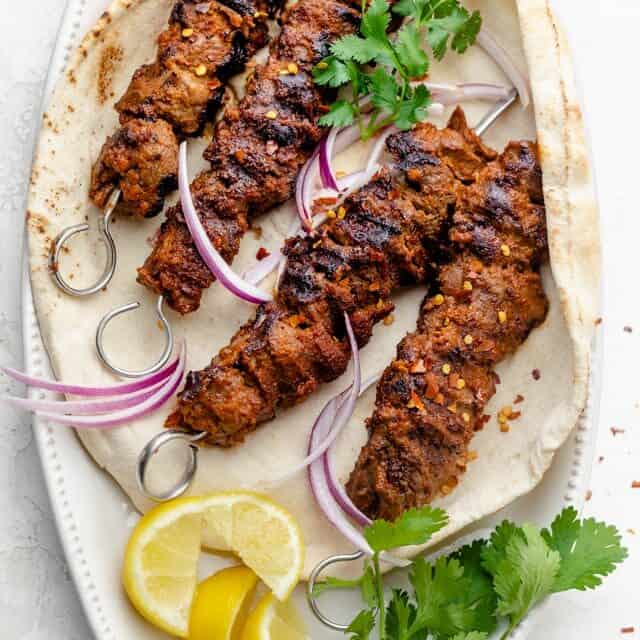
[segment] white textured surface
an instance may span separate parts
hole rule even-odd
[[[605,313],[606,362],[602,425],[596,456],[604,456],[604,461],[596,466],[589,512],[617,523],[623,530],[636,528],[638,535],[625,534],[628,544],[635,549],[632,559],[603,589],[593,594],[573,594],[551,601],[532,638],[619,638],[621,626],[639,626],[637,580],[640,568],[640,490],[631,490],[632,479],[640,479],[640,432],[633,427],[640,411],[632,364],[639,351],[640,307],[637,300],[636,240],[640,226],[634,195],[635,157],[628,139],[632,135],[625,123],[635,121],[634,104],[612,106],[613,87],[621,88],[630,70],[619,64],[620,57],[635,60],[634,36],[640,23],[640,6],[636,0],[602,0],[590,3],[588,12],[579,0],[559,0],[558,9],[566,12],[582,71],[589,119],[594,128],[593,139],[603,210],[607,291]],[[0,496],[0,612],[3,622],[2,637],[11,640],[72,640],[91,637],[68,577],[51,518],[27,417],[0,407],[0,470],[2,477]],[[63,2],[59,0],[30,0],[11,4],[11,10],[2,12],[5,38],[0,43],[0,84],[5,90],[0,98],[0,356],[0,364],[20,365],[19,319],[20,261],[23,200],[41,87]],[[614,425],[627,430],[615,438],[608,429]],[[625,325],[635,326],[636,332],[630,335],[622,330]],[[624,144],[630,163],[623,167]],[[638,638],[640,633],[621,637]],[[602,92],[603,80],[608,89]]]

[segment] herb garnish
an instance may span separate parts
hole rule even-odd
[[[351,581],[332,579],[317,585],[315,596],[329,589],[359,587],[367,607],[352,620],[347,632],[351,640],[369,640],[377,622],[380,640],[484,640],[497,628],[499,620],[506,619],[507,629],[501,638],[506,639],[533,607],[548,595],[573,589],[583,590],[596,588],[627,556],[616,528],[590,519],[580,521],[574,507],[565,508],[548,529],[541,530],[530,524],[517,525],[506,520],[496,528],[489,540],[479,540],[433,562],[420,558],[413,562],[409,574],[413,594],[395,588],[386,604],[380,568],[380,555],[401,545],[423,544],[448,522],[446,512],[428,507],[408,511],[394,524],[378,520],[363,531],[374,553],[360,579]]]
[[[430,93],[424,85],[412,86],[412,81],[423,79],[429,71],[430,61],[423,43],[427,42],[435,58],[441,60],[449,47],[462,55],[474,42],[483,22],[478,11],[471,13],[461,5],[459,0],[401,0],[391,8],[387,0],[372,0],[368,8],[363,0],[363,14],[359,34],[343,36],[331,46],[331,54],[316,66],[313,73],[316,83],[337,88],[350,84],[351,99],[340,99],[332,104],[329,112],[319,120],[322,126],[347,126],[357,120],[363,140],[369,139],[379,130],[393,123],[401,130],[408,130],[416,123],[425,119],[430,101]],[[393,12],[406,18],[394,41],[390,39],[388,32]],[[372,111],[365,116],[360,101],[364,96],[370,96]]]

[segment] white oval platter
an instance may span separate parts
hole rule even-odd
[[[159,640],[168,636],[154,630],[137,616],[126,600],[120,585],[120,570],[123,551],[130,531],[138,517],[124,494],[106,473],[97,468],[72,430],[53,427],[36,418],[33,425],[45,477],[58,528],[69,566],[91,627],[97,640]],[[590,476],[599,411],[602,340],[598,334],[595,345],[589,404],[574,432],[556,456],[554,463],[542,482],[535,490],[492,517],[476,524],[473,529],[478,531],[506,517],[546,523],[567,503],[582,509]],[[86,30],[90,28],[105,7],[105,0],[68,0],[44,93],[46,105],[55,82],[64,69],[70,52]],[[51,372],[40,334],[25,263],[23,282],[23,329],[25,366],[29,375],[51,377]],[[329,596],[322,602],[336,619],[348,621],[358,609],[358,597]],[[305,604],[303,588],[299,587],[295,596],[313,639],[320,640],[345,637],[324,627],[313,618]],[[521,627],[516,634],[517,640],[523,640],[535,626],[535,620],[542,612],[542,606]],[[55,397],[38,391],[30,391],[34,397]]]

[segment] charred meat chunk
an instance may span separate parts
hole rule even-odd
[[[374,325],[394,310],[389,296],[403,284],[430,282],[434,255],[431,245],[448,223],[466,184],[455,176],[460,172],[455,158],[467,164],[474,160],[478,171],[496,155],[472,135],[459,113],[452,123],[459,128],[440,130],[427,123],[410,132],[395,135],[388,144],[391,149],[411,148],[432,156],[432,163],[409,166],[397,177],[389,169],[379,173],[371,183],[349,198],[336,217],[320,229],[316,235],[289,239],[284,249],[288,260],[275,301],[260,307],[255,317],[243,326],[206,369],[190,375],[175,412],[166,424],[209,433],[208,443],[220,446],[234,446],[262,423],[273,418],[278,408],[301,402],[321,384],[334,380],[344,372],[351,356],[342,313],[348,313],[359,344],[363,347],[369,341]],[[396,153],[399,164],[407,159]]]
[[[423,505],[454,489],[467,466],[470,439],[484,425],[483,410],[495,391],[495,365],[521,345],[532,330],[544,321],[548,305],[538,270],[546,255],[546,231],[541,176],[535,144],[511,142],[500,158],[483,169],[460,195],[449,235],[454,258],[439,269],[437,290],[424,301],[416,330],[399,344],[396,360],[388,367],[378,385],[375,409],[367,424],[369,436],[346,487],[353,502],[368,516],[393,521],[407,509]]]
[[[144,217],[150,217],[162,210],[165,196],[177,187],[178,142],[173,129],[164,121],[131,120],[123,125],[116,133],[107,140],[93,169],[90,197],[97,206],[104,207],[113,189],[113,185],[117,181],[122,191],[121,210]]]

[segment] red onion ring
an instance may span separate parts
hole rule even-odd
[[[183,341],[180,351],[178,365],[175,370],[163,385],[148,398],[135,406],[111,413],[107,415],[88,416],[74,415],[62,415],[58,413],[36,411],[37,415],[50,422],[62,424],[84,429],[107,429],[126,424],[154,412],[166,403],[174,394],[178,388],[184,375],[186,364],[186,345]]]
[[[273,299],[271,295],[252,284],[245,281],[237,274],[231,268],[211,242],[199,217],[190,192],[187,164],[187,142],[183,141],[180,146],[179,155],[179,189],[184,218],[199,254],[211,272],[222,285],[234,295],[247,302],[254,304],[259,304],[271,301]]]
[[[503,85],[490,83],[467,83],[445,84],[426,82],[414,82],[413,86],[421,84],[428,88],[434,100],[442,105],[447,106],[473,100],[496,102],[507,99],[509,95],[509,89]]]
[[[177,357],[161,369],[153,374],[133,381],[115,385],[98,387],[65,383],[30,376],[12,368],[7,367],[1,369],[5,374],[15,380],[31,387],[60,393],[85,397],[107,397],[131,393],[148,388],[156,383],[164,380],[173,373],[178,365],[179,358]]]
[[[517,65],[507,52],[499,43],[493,34],[483,26],[477,37],[477,43],[501,68],[505,74],[511,81],[518,92],[522,106],[525,108],[530,104],[529,81],[527,75],[521,71]]]
[[[0,399],[15,407],[24,410],[35,412],[50,412],[58,414],[96,415],[126,408],[137,405],[153,395],[165,382],[161,381],[147,388],[106,400],[57,401],[53,400],[43,400],[8,396]]]

